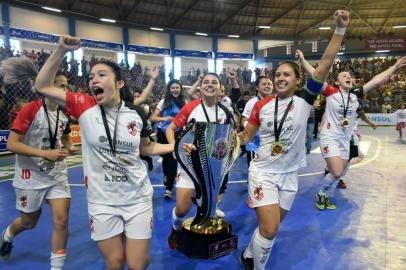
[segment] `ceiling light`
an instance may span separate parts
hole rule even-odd
[[[204,33],[197,32],[194,34],[201,36],[208,36],[208,34]]]
[[[332,28],[330,27],[320,27],[317,29],[322,30],[329,30]]]
[[[397,25],[395,26],[391,27],[395,29],[406,28],[406,25]]]
[[[389,50],[379,50],[375,51],[375,53],[387,53],[391,51]]]
[[[62,10],[54,8],[44,6],[44,7],[41,8],[43,9],[51,11],[58,12],[60,12],[58,13],[62,12]]]
[[[237,35],[228,35],[228,37],[233,38],[238,38],[241,36]]]
[[[159,31],[164,31],[164,29],[160,28],[151,27],[150,29],[152,30]]]
[[[271,27],[272,26],[261,25],[259,26],[258,27],[258,28],[263,29],[270,29]]]
[[[116,21],[111,19],[101,18],[100,17],[100,21],[112,23],[115,23]]]

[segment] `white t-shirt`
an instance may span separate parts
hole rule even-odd
[[[140,154],[139,147],[141,139],[149,136],[151,132],[151,125],[142,108],[129,103],[122,103],[120,109],[116,108],[104,108],[108,125],[112,141],[114,135],[115,123],[117,127],[116,136],[116,154],[130,161],[131,165],[126,164],[113,155],[109,143],[104,125],[100,107],[92,97],[76,93],[68,92],[66,97],[67,101],[67,112],[78,119],[81,130],[83,163],[85,182],[87,189],[88,203],[111,205],[125,205],[152,200],[152,196],[153,190],[145,166],[140,158]]]
[[[406,122],[406,109],[400,109],[395,112],[396,120],[397,123]]]
[[[280,155],[273,155],[271,149],[271,144],[275,141],[274,130],[274,119],[275,103],[276,99],[273,95],[257,102],[253,109],[249,119],[250,124],[259,127],[260,139],[260,146],[255,159],[250,163],[249,172],[261,171],[271,173],[286,173],[296,171],[301,167],[306,166],[305,142],[307,122],[314,101],[317,97],[317,93],[311,94],[306,90],[302,89],[292,97],[278,100],[278,117],[277,115],[278,126],[291,100],[294,100],[283,124],[279,140],[284,144],[284,152]]]
[[[50,187],[61,181],[67,181],[67,170],[65,160],[53,162],[39,157],[34,157],[16,154],[15,175],[13,183],[14,187],[22,189],[40,189]],[[11,130],[19,133],[24,134],[23,143],[35,148],[46,149],[50,149],[50,141],[48,119],[42,101],[38,99],[27,104],[19,111],[13,124]],[[59,116],[58,125],[55,148],[61,148],[61,136],[70,132],[69,120],[62,111],[59,111]],[[54,137],[55,130],[57,111],[50,111],[48,107],[48,112],[51,134]]]
[[[242,116],[248,119],[249,119],[250,116],[255,104],[260,100],[258,96],[255,97],[250,99],[246,104],[243,111]],[[258,131],[255,136],[246,146],[246,150],[249,151],[257,151],[260,143],[260,140],[259,131]]]
[[[359,103],[358,99],[362,98],[363,94],[363,89],[362,87],[351,89],[349,93],[341,93],[340,95],[340,90],[330,85],[328,85],[322,93],[322,94],[326,96],[326,104],[325,117],[324,121],[320,135],[329,137],[345,139],[350,141],[352,128],[356,119],[357,115],[357,110],[359,107]],[[350,124],[348,128],[343,127],[341,122],[344,116],[344,105],[346,108],[348,103],[348,109],[346,117],[350,120]]]

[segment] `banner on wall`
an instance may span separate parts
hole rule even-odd
[[[81,45],[82,47],[91,48],[108,50],[121,51],[123,50],[123,44],[108,42],[97,41],[85,39],[81,39]]]
[[[128,51],[143,53],[149,54],[153,54],[170,55],[170,49],[165,48],[153,47],[142,46],[134,45],[128,45]]]
[[[7,143],[9,135],[10,130],[0,130],[0,153],[3,153],[8,152],[7,149]]]
[[[218,52],[216,53],[215,54],[215,58],[219,58],[236,59],[243,59],[252,60],[254,56],[253,54],[243,53],[232,53]]]
[[[191,57],[208,58],[212,58],[212,53],[207,51],[202,51],[184,50],[175,50],[175,56]]]
[[[365,49],[370,50],[392,50],[390,49],[398,50],[402,50],[406,49],[406,38],[381,38],[377,39],[365,39],[364,41],[364,45]]]
[[[366,113],[366,116],[373,122],[377,125],[380,126],[392,126],[396,125],[396,118],[395,114],[391,114],[373,113]],[[361,121],[359,125],[366,125],[368,124],[363,121]]]

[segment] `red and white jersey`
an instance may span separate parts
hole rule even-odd
[[[197,123],[198,122],[207,122],[207,120],[201,104],[201,99],[197,99],[187,104],[182,108],[173,121],[175,125],[179,128],[184,127],[191,119],[195,119]],[[216,118],[216,106],[210,106],[204,105],[210,122],[215,122]],[[218,113],[218,122],[216,123],[222,124],[226,123],[227,117],[227,113],[219,106],[217,106]]]
[[[249,119],[249,123],[255,126],[259,126],[260,140],[260,146],[255,159],[251,161],[249,169],[250,172],[260,171],[272,173],[286,173],[296,171],[301,167],[306,166],[305,142],[307,122],[311,108],[318,94],[311,94],[306,90],[302,89],[292,97],[278,100],[278,113],[277,118],[278,126],[292,98],[294,100],[283,124],[279,139],[284,145],[284,153],[277,155],[273,155],[271,151],[271,144],[275,141],[274,132],[274,119],[275,103],[276,99],[273,95],[257,102],[253,109]]]
[[[325,117],[323,125],[319,136],[326,136],[336,138],[340,138],[350,140],[351,136],[352,128],[357,116],[357,110],[360,105],[358,99],[362,99],[363,93],[363,89],[362,87],[350,89],[350,94],[342,92],[340,95],[340,90],[330,85],[328,85],[322,93],[326,98],[326,102]],[[346,108],[348,103],[348,109],[346,117],[350,120],[350,126],[346,128],[342,126],[341,122],[344,116],[344,105]]]
[[[243,111],[242,116],[248,119],[250,117],[252,110],[253,109],[255,104],[260,100],[258,96],[251,98],[246,104]]]
[[[396,123],[406,122],[406,109],[400,109],[395,112],[396,119]]]
[[[129,103],[122,103],[120,109],[116,108],[104,108],[108,125],[112,141],[116,132],[116,150],[117,156],[114,156],[111,150],[104,125],[100,106],[96,102],[93,97],[76,93],[68,92],[66,97],[67,103],[66,109],[69,114],[78,119],[81,131],[82,152],[84,173],[88,202],[96,204],[113,205],[126,205],[144,201],[152,200],[152,196],[153,190],[145,166],[141,160],[139,148],[141,138],[150,136],[151,131],[150,123],[142,108]],[[123,158],[133,163],[129,165],[122,161]]]
[[[39,157],[34,157],[16,154],[15,173],[13,184],[14,187],[22,189],[42,189],[52,186],[61,181],[67,181],[67,170],[65,160],[53,162]],[[14,121],[11,130],[20,134],[24,134],[23,143],[32,147],[46,150],[50,149],[49,123],[51,131],[53,137],[55,130],[57,111],[51,111],[48,109],[49,122],[41,99],[37,99],[29,103],[22,107]],[[55,148],[61,148],[61,136],[70,132],[69,120],[63,112],[59,110],[59,116]]]

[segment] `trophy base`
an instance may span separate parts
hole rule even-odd
[[[231,233],[231,225],[223,220],[215,218],[210,220],[202,226],[189,226],[194,218],[191,218],[184,221],[181,231],[177,233],[176,239],[177,245],[176,249],[180,251],[190,258],[197,259],[215,259],[229,254],[233,251],[237,249],[238,240],[237,236]]]

